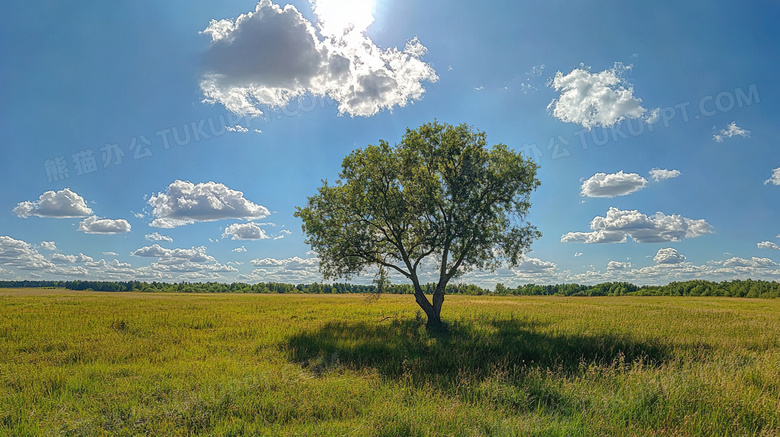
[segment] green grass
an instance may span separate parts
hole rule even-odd
[[[596,298],[448,296],[442,316],[449,322],[448,333],[428,335],[411,296],[385,295],[375,302],[357,295],[216,295],[111,293],[0,289],[0,435],[26,436],[49,435],[353,435],[393,436],[552,435],[780,435],[780,300],[637,297]]]

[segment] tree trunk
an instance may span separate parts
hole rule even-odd
[[[430,331],[440,331],[444,329],[444,325],[441,319],[441,310],[443,305],[445,286],[439,282],[433,294],[433,303],[430,308],[430,311],[426,311],[427,319],[428,317],[426,328]]]
[[[440,317],[441,307],[437,308],[433,307],[431,313],[427,313],[427,318],[426,329],[429,331],[439,331],[443,329],[443,324]]]
[[[437,286],[433,294],[433,304],[429,301],[422,290],[422,288],[417,281],[413,279],[416,301],[420,307],[425,313],[427,318],[426,329],[429,331],[438,331],[443,330],[444,326],[441,319],[441,311],[444,299],[444,294],[445,286],[440,282]]]

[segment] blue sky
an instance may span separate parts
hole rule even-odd
[[[503,143],[538,160],[542,185],[533,196],[530,221],[544,233],[520,267],[471,273],[459,280],[485,286],[623,280],[643,285],[699,278],[715,280],[749,278],[774,280],[780,277],[780,228],[777,218],[780,189],[778,37],[774,20],[780,9],[775,3],[661,2],[627,5],[621,2],[492,2],[303,0],[285,4],[236,0],[215,2],[197,0],[157,2],[11,2],[0,19],[0,125],[2,129],[0,174],[0,279],[77,279],[191,281],[320,282],[315,254],[310,253],[293,212],[327,179],[335,179],[345,154],[382,139],[397,143],[405,130],[432,121],[469,124],[487,133],[489,144]]]

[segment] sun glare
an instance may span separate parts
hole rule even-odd
[[[348,29],[353,28],[359,31],[364,31],[374,22],[374,0],[314,0],[314,11],[322,25],[324,31],[331,33],[340,33]]]

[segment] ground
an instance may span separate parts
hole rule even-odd
[[[0,435],[564,435],[776,435],[780,429],[780,300],[666,297],[616,297],[602,298],[447,296],[442,315],[449,325],[448,333],[429,335],[412,296],[382,295],[378,300],[359,295],[239,295],[110,293],[0,289]]]

